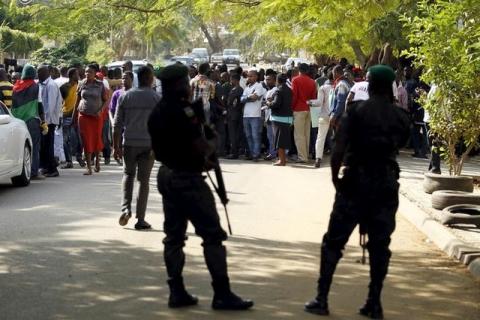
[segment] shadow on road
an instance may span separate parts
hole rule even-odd
[[[255,310],[243,313],[213,312],[209,307],[211,296],[210,279],[204,263],[199,239],[191,234],[187,246],[187,261],[185,277],[188,288],[202,299],[200,306],[178,311],[169,310],[165,304],[168,296],[161,241],[163,236],[157,232],[135,232],[121,228],[117,224],[119,213],[119,170],[110,175],[108,169],[95,176],[78,178],[79,170],[64,174],[62,178],[33,183],[28,189],[0,188],[2,222],[0,226],[0,316],[1,320],[46,319],[175,319],[179,320],[196,319],[318,319],[302,311],[303,304],[314,296],[319,264],[319,242],[280,241],[258,238],[234,236],[228,241],[230,273],[234,290],[243,296],[253,298],[256,303]],[[386,283],[384,302],[387,319],[406,319],[437,320],[452,319],[479,320],[480,305],[473,297],[480,296],[480,285],[472,285],[472,279],[461,266],[440,254],[412,250],[394,251],[390,275]],[[360,248],[349,246],[338,268],[331,294],[331,319],[363,319],[355,313],[364,300],[368,283],[368,267],[356,263],[360,256]],[[162,206],[158,199],[149,203],[149,212],[161,214]],[[155,169],[151,182],[153,192]],[[155,225],[160,229],[160,217]]]
[[[0,278],[0,307],[3,319],[303,319],[316,318],[303,313],[302,304],[313,296],[318,266],[318,244],[305,242],[283,242],[252,238],[233,237],[229,242],[230,268],[234,288],[241,294],[256,299],[256,309],[245,313],[212,312],[209,306],[211,294],[208,277],[200,250],[188,255],[185,276],[189,289],[200,296],[201,306],[179,311],[169,310],[166,306],[167,291],[161,251],[141,249],[123,241],[56,241],[54,234],[52,239],[29,243],[19,243],[2,249],[0,256],[2,271]],[[447,271],[455,265],[448,265],[439,257],[438,261],[424,261],[424,257],[407,252],[395,252],[392,260],[391,273],[386,285],[385,306],[388,319],[404,319],[407,314],[413,319],[478,319],[478,303],[468,302],[471,292],[463,291],[462,277],[456,273]],[[355,314],[357,308],[363,301],[368,279],[368,267],[356,263],[360,253],[357,247],[348,247],[346,256],[339,266],[331,297],[332,319],[362,319]],[[436,308],[426,308],[425,300]],[[427,269],[430,276],[424,276]]]

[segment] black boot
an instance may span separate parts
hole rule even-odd
[[[211,283],[214,290],[214,296],[212,302],[212,308],[216,310],[246,310],[250,308],[254,305],[254,302],[250,300],[245,300],[235,294],[230,290],[230,286],[228,277],[223,279],[215,280]]]
[[[307,312],[319,315],[325,315],[325,316],[329,315],[329,309],[328,305],[327,298],[326,296],[317,296],[316,298],[309,302],[305,304],[305,306],[304,310]]]
[[[378,285],[369,285],[369,292],[368,297],[364,306],[359,309],[359,313],[364,316],[369,317],[373,319],[384,319],[383,314],[383,309],[381,304],[380,297],[382,287]]]
[[[198,305],[198,298],[188,293],[184,287],[183,278],[180,278],[174,279],[169,279],[167,282],[169,286],[170,290],[170,294],[168,304],[169,308],[179,308],[189,306]]]
[[[332,279],[332,277],[326,274],[324,265],[322,262],[321,270],[325,272],[322,272],[318,281],[317,294],[316,298],[309,302],[305,304],[304,310],[307,312],[319,315],[329,315],[328,296],[329,291]]]
[[[329,315],[328,296],[334,273],[338,262],[342,255],[340,250],[335,250],[327,249],[325,236],[322,245],[321,252],[320,273],[320,277],[318,281],[317,293],[317,297],[311,301],[305,304],[304,310],[307,312],[319,315]]]

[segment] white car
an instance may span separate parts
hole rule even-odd
[[[192,56],[195,63],[198,64],[209,62],[210,58],[208,54],[208,50],[205,48],[194,48],[192,51],[191,56]]]
[[[148,61],[146,60],[131,60],[132,62],[133,68],[133,72],[136,73],[141,66],[147,65]],[[124,61],[115,61],[108,64],[107,67],[110,70],[112,70],[116,68],[120,68],[121,69],[126,60]]]
[[[238,49],[224,49],[223,54],[223,59],[225,64],[240,64],[241,60],[240,55],[240,50]]]
[[[308,59],[300,58],[295,58],[289,57],[286,62],[282,67],[282,69],[286,71],[287,70],[292,68],[292,66],[297,67],[302,63],[311,64],[311,63]]]
[[[24,121],[13,117],[8,109],[4,104],[0,102],[0,181],[2,181],[10,179],[14,186],[25,186],[29,185],[31,176],[32,142],[28,129]]]

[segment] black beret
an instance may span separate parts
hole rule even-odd
[[[182,64],[178,64],[176,63],[166,67],[161,70],[160,75],[160,81],[169,83],[167,82],[175,81],[188,76],[188,68]]]

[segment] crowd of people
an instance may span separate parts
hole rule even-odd
[[[121,68],[110,69],[95,63],[58,68],[44,64],[36,68],[28,64],[8,72],[0,66],[0,99],[11,111],[14,116],[25,121],[32,139],[32,161],[31,180],[60,176],[57,168],[69,169],[74,167],[74,160],[85,170],[84,175],[88,176],[101,171],[101,158],[107,166],[112,157],[124,170],[120,225],[126,225],[132,214],[131,206],[134,180],[136,176],[140,185],[136,209],[136,229],[148,229],[152,227],[145,220],[149,189],[148,184],[154,161],[147,125],[148,116],[162,98],[161,73],[162,68],[145,65],[134,72],[132,61],[126,61]],[[215,128],[217,134],[216,149],[219,158],[273,161],[274,166],[285,166],[289,161],[320,168],[324,154],[329,153],[338,129],[339,120],[346,111],[369,99],[369,73],[349,65],[345,58],[339,64],[320,67],[303,63],[282,72],[252,68],[245,71],[239,66],[229,70],[226,65],[212,65],[205,63],[188,67],[189,101],[201,103],[207,123]],[[428,117],[417,100],[422,90],[428,91],[429,87],[419,81],[419,77],[409,66],[396,71],[396,78],[392,85],[393,102],[411,116],[411,141],[414,151],[413,157],[426,158],[430,150],[427,136]],[[430,171],[440,174],[440,157],[433,151]]]
[[[329,153],[340,119],[348,108],[353,108],[361,102],[368,100],[368,71],[350,65],[346,59],[341,59],[340,63],[320,67],[303,63],[292,67],[283,73],[270,69],[265,70],[254,68],[245,71],[240,67],[228,70],[226,65],[217,65],[211,66],[207,63],[200,65],[197,69],[191,67],[190,72],[193,100],[202,99],[208,121],[215,126],[219,136],[217,149],[220,157],[258,161],[262,159],[269,161],[274,160],[274,166],[285,166],[288,161],[303,164],[312,163],[316,168],[320,167],[324,154]],[[411,120],[411,134],[410,145],[414,151],[412,157],[427,159],[430,152],[430,142],[428,138],[428,115],[417,100],[422,92],[428,92],[430,87],[420,81],[420,74],[409,66],[396,69],[396,78],[392,86],[395,104],[409,114]],[[440,163],[438,154],[434,154],[430,168],[431,172],[440,173]]]
[[[246,310],[254,305],[253,301],[239,297],[231,290],[223,241],[228,238],[221,226],[212,192],[202,173],[210,168],[212,155],[229,159],[237,159],[274,161],[274,166],[285,166],[288,161],[320,167],[324,154],[331,151],[332,180],[337,192],[328,229],[322,240],[320,274],[315,298],[305,305],[305,311],[321,315],[329,315],[328,296],[334,273],[345,245],[358,223],[363,237],[368,234],[368,249],[370,253],[371,279],[367,300],[360,313],[374,319],[384,319],[380,298],[390,259],[390,237],[395,228],[395,214],[398,207],[399,167],[395,157],[410,137],[415,153],[413,157],[426,158],[428,151],[428,117],[416,98],[430,90],[408,66],[396,71],[386,65],[378,65],[365,72],[342,59],[339,64],[320,67],[303,63],[284,72],[252,68],[246,71],[239,66],[230,70],[224,65],[199,64],[198,68],[173,65],[162,70],[147,64],[134,72],[132,63],[128,60],[121,69],[109,70],[94,63],[88,65],[57,68],[47,65],[34,66],[26,65],[11,74],[0,67],[0,99],[17,118],[24,120],[32,138],[32,180],[59,176],[58,166],[64,169],[74,168],[73,157],[85,170],[84,175],[89,176],[101,170],[101,154],[105,164],[109,164],[113,149],[113,158],[123,165],[121,215],[118,223],[124,227],[132,216],[132,202],[135,177],[139,184],[136,206],[136,230],[144,230],[152,227],[145,219],[148,200],[150,176],[155,159],[163,163],[158,172],[157,185],[164,205],[165,261],[170,291],[168,307],[177,308],[196,305],[199,299],[186,291],[182,274],[185,263],[184,247],[186,238],[187,222],[191,221],[203,242],[205,260],[211,275],[214,294],[211,307],[218,310]],[[430,171],[440,173],[440,161],[438,155],[432,157]],[[341,179],[338,174],[343,163],[347,167]]]
[[[219,158],[274,161],[274,166],[285,166],[288,161],[304,164],[312,162],[315,167],[320,167],[325,153],[329,153],[340,118],[346,109],[368,99],[368,73],[349,64],[345,58],[339,64],[320,67],[303,63],[297,66],[293,65],[285,73],[255,68],[244,70],[239,66],[229,70],[226,65],[211,65],[207,63],[189,67],[192,95],[191,100],[202,100],[207,121],[214,126],[218,134],[217,150]],[[127,61],[122,67],[111,70],[97,64],[55,67],[43,64],[36,69],[29,65],[8,72],[0,67],[0,99],[18,117],[25,120],[33,140],[32,179],[59,176],[58,165],[63,169],[73,168],[75,159],[79,166],[86,168],[85,176],[101,170],[101,155],[105,164],[110,164],[113,142],[112,130],[118,102],[129,89],[138,87],[138,77],[131,62]],[[411,144],[416,158],[426,158],[430,151],[428,136],[428,116],[417,101],[421,90],[429,91],[429,87],[421,82],[410,66],[396,71],[397,77],[392,87],[396,104],[410,114],[412,120],[411,129]],[[151,86],[161,98],[161,86],[158,78],[161,69],[149,65],[156,75]],[[437,154],[433,154],[430,171],[440,173],[440,162]],[[114,157],[120,165],[121,157]]]

